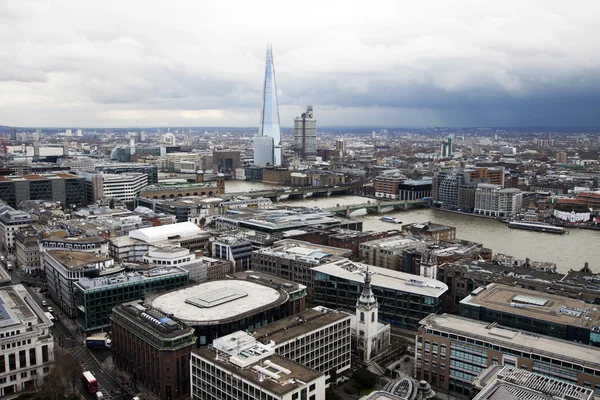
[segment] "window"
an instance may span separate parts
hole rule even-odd
[[[365,322],[364,318],[364,314],[362,311],[360,314],[360,322],[363,323]]]

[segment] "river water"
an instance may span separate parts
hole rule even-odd
[[[600,244],[600,231],[568,229],[569,234],[558,235],[521,230],[510,229],[504,224],[493,220],[434,210],[426,208],[403,211],[393,211],[386,214],[400,219],[403,224],[430,221],[435,223],[453,226],[457,228],[457,237],[479,243],[493,250],[494,254],[503,253],[523,259],[528,258],[537,261],[547,261],[555,263],[559,272],[565,273],[572,269],[581,269],[586,261],[594,272],[600,272],[600,259],[597,254]],[[280,202],[281,205],[292,205],[308,207],[315,206],[323,208],[345,205],[366,203],[369,199],[358,196],[332,196]],[[400,226],[381,221],[380,216],[367,214],[365,209],[352,213],[352,217],[363,221],[363,229],[377,231],[393,229]],[[243,181],[227,181],[226,192],[246,192],[271,188],[273,185]]]

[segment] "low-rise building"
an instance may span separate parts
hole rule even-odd
[[[295,400],[300,399],[325,400],[325,375],[315,370],[276,354],[272,346],[262,344],[251,338],[246,336],[243,342],[235,337],[227,336],[213,341],[212,346],[207,346],[194,350],[191,355],[191,362],[192,400],[244,399],[253,400]],[[241,339],[245,337],[245,332],[239,332]]]
[[[233,263],[229,261],[219,260],[203,256],[199,256],[185,248],[177,246],[162,246],[150,249],[144,256],[144,261],[159,268],[163,268],[169,266],[176,266],[188,272],[190,281],[200,282],[212,279],[223,279],[225,275],[233,272]]]
[[[221,259],[233,262],[235,271],[238,272],[250,270],[252,267],[251,261],[252,257],[253,246],[251,241],[244,237],[239,237],[236,235],[221,235],[213,239],[211,244],[212,248],[211,256]]]
[[[496,217],[513,217],[521,211],[523,195],[520,189],[514,188],[505,188],[499,185],[480,183],[475,191],[475,201],[474,212],[478,214]]]
[[[88,203],[93,203],[104,198],[109,198],[122,201],[129,204],[132,204],[141,191],[148,185],[148,174],[139,172],[130,172],[117,174],[88,172],[80,170],[79,175],[85,178]]]
[[[417,238],[401,236],[393,236],[362,243],[359,246],[359,254],[364,258],[364,262],[371,265],[392,270],[401,271],[410,270],[404,264],[404,252],[420,251],[426,247],[429,243],[423,240]]]
[[[135,377],[135,382],[141,384],[159,398],[176,400],[188,398],[190,394],[190,353],[196,346],[196,337],[193,329],[171,318],[157,310],[145,306],[142,301],[133,301],[118,305],[114,308],[110,319],[111,323],[112,353],[115,365],[127,373]]]
[[[0,397],[5,398],[22,391],[32,391],[44,384],[45,381],[54,365],[54,341],[50,328],[53,324],[38,305],[32,300],[27,291],[21,284],[12,286],[0,288]]]
[[[44,238],[39,241],[39,252],[46,252],[50,250],[57,250],[74,251],[92,253],[99,255],[108,256],[108,240],[100,236],[59,237],[58,237],[54,237]]]
[[[379,319],[387,322],[414,330],[418,328],[420,320],[432,313],[439,313],[442,309],[442,296],[449,288],[442,282],[405,273],[367,265],[343,259],[314,267],[315,274],[314,289],[314,302],[330,308],[338,308],[353,309],[356,305],[356,294],[360,293],[367,271],[371,272],[371,288],[377,300],[379,309],[378,314]]]
[[[16,263],[16,267],[20,269],[27,274],[36,275],[40,273],[42,267],[39,246],[39,240],[36,230],[24,228],[15,233]]]
[[[496,323],[489,323],[447,314],[439,315],[432,314],[421,321],[416,341],[416,377],[448,391],[470,396],[476,378],[488,367],[497,364],[525,370],[564,382],[576,385],[586,385],[598,394],[600,390],[600,348],[552,338],[501,326]]]

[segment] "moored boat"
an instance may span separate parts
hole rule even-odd
[[[564,234],[568,232],[562,227],[552,225],[544,223],[536,222],[512,221],[508,223],[508,228],[518,229],[529,230],[548,233],[559,234]]]

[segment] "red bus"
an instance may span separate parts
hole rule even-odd
[[[98,383],[91,372],[90,371],[87,371],[83,372],[82,380],[85,387],[86,387],[89,394],[93,394],[97,392],[98,390]]]

